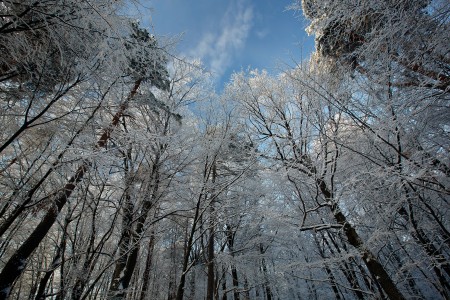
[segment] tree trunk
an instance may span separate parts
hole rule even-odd
[[[233,292],[234,300],[240,300],[238,288],[239,288],[239,284],[237,270],[234,263],[232,263],[231,266],[231,271],[233,288]],[[231,226],[227,224],[226,227],[226,231],[227,245],[230,252],[230,254],[234,259],[234,242],[235,232],[233,232]]]
[[[87,248],[85,251],[86,257],[82,265],[81,273],[77,274],[77,278],[72,291],[72,295],[71,300],[79,300],[82,296],[86,286],[89,280],[96,263],[97,255],[95,247],[95,239],[97,235],[97,232],[95,224],[95,217],[97,213],[98,206],[95,206],[92,213],[91,230],[89,238],[89,243]]]
[[[73,136],[71,140],[65,145],[65,147],[57,157],[56,161],[52,165],[51,167],[41,178],[26,194],[22,202],[9,213],[7,218],[1,223],[0,228],[0,236],[2,236],[23,212],[31,201],[33,197],[36,192],[49,176],[55,171],[55,167],[60,164],[61,160],[66,152],[72,145],[75,140],[82,131],[85,128],[101,106],[101,101],[91,114],[86,121],[77,131]],[[9,204],[8,202],[2,209],[1,215],[5,214],[8,208]],[[13,200],[12,199],[17,193],[15,191],[9,201]]]
[[[209,300],[214,300],[215,285],[214,262],[214,228],[210,228],[210,233],[209,237],[207,250],[208,254],[207,277],[207,294],[206,299]]]
[[[244,277],[244,300],[250,300],[250,289],[247,278]]]
[[[214,255],[215,257],[214,248],[214,234],[215,228],[214,230],[215,224],[214,213],[214,202],[215,196],[213,193],[211,196],[210,208],[209,225],[209,236],[207,249],[208,255],[207,278],[207,293],[206,300],[214,300],[215,288]],[[214,185],[216,178],[217,172],[216,168],[216,164],[214,161],[212,168],[213,168],[212,173],[212,182]]]
[[[425,232],[420,228],[414,215],[413,205],[410,197],[409,192],[405,187],[406,199],[407,199],[408,211],[403,207],[398,211],[402,217],[412,225],[413,230],[411,234],[415,240],[424,250],[430,258],[430,260],[435,261],[433,264],[433,269],[440,282],[443,287],[448,290],[450,286],[444,275],[437,265],[441,266],[444,271],[450,276],[450,265],[444,254],[437,248],[434,245],[428,238]]]
[[[335,299],[339,299],[338,300],[342,299],[340,292],[337,286],[335,277],[332,272],[328,265],[324,262],[324,268],[326,272],[330,282],[331,287],[335,296]],[[326,258],[323,247],[321,246],[319,241],[318,240],[316,235],[314,235],[314,239],[320,255],[322,259],[326,259]],[[325,237],[321,234],[322,239],[325,241]]]
[[[358,299],[364,299],[364,296],[361,288],[358,282],[357,277],[354,270],[353,269],[348,263],[344,261],[343,263],[343,267],[341,267],[341,270],[352,288],[353,292],[354,292]],[[338,253],[341,254],[341,250],[336,242],[329,232],[327,232],[327,235],[332,244]],[[328,247],[330,253],[334,255],[334,251],[328,241],[327,237],[322,233],[321,235],[324,242]]]
[[[331,201],[331,210],[338,224],[342,225],[342,229],[350,244],[358,250],[364,261],[369,271],[373,277],[381,286],[384,291],[390,299],[395,300],[405,299],[405,298],[396,286],[383,266],[371,252],[370,250],[365,247],[362,240],[352,225],[347,220],[344,214],[340,210],[336,203],[332,202],[332,194],[328,189],[324,181],[318,178],[317,184],[323,195],[328,201]]]
[[[118,247],[119,251],[119,256],[116,262],[110,284],[110,290],[118,291],[119,287],[119,284],[121,273],[125,267],[127,262],[129,251],[130,244],[132,233],[132,223],[134,206],[131,200],[130,191],[131,193],[131,182],[129,166],[131,158],[131,147],[129,147],[127,151],[127,155],[124,159],[125,181],[124,202],[123,206],[122,225],[122,229]]]
[[[152,266],[153,254],[155,242],[155,237],[154,232],[152,232],[148,245],[148,251],[147,255],[145,268],[143,276],[143,282],[141,291],[140,296],[140,300],[146,300],[146,296],[148,292],[150,283],[150,274]]]
[[[61,196],[57,198],[54,204],[29,236],[10,258],[3,268],[2,272],[0,274],[0,299],[7,299],[11,291],[12,284],[23,272],[26,266],[29,257],[39,245],[50,229],[58,216],[60,212],[75,188],[78,182],[80,182],[88,168],[87,162],[79,167],[74,177],[73,176],[65,186],[64,192],[61,192]]]
[[[136,221],[136,227],[132,235],[132,239],[129,243],[129,253],[125,264],[116,264],[116,270],[115,270],[120,277],[117,279],[113,279],[110,290],[110,299],[122,299],[126,298],[126,290],[128,287],[134,271],[137,261],[138,255],[140,248],[139,242],[141,237],[145,230],[144,225],[147,219],[147,215],[156,202],[160,182],[159,173],[159,161],[160,155],[158,154],[153,165],[151,179],[153,183],[150,199],[145,199],[140,216]]]
[[[183,261],[182,271],[180,281],[177,289],[176,300],[183,300],[184,290],[187,272],[188,272],[189,257],[192,250],[194,239],[194,235],[197,228],[197,223],[199,219],[200,215],[200,208],[201,200],[203,196],[203,190],[198,198],[193,222],[191,230],[188,239],[187,243],[184,250]]]
[[[228,300],[227,291],[227,286],[226,273],[226,269],[224,266],[222,269],[222,289],[223,293],[222,298],[221,300]]]
[[[342,225],[345,234],[350,244],[357,249],[360,253],[369,271],[372,275],[379,283],[383,289],[390,299],[395,300],[406,299],[397,288],[388,274],[381,263],[377,259],[364,245],[361,239],[354,228],[349,224],[344,215],[336,206],[333,210],[333,213],[338,224]]]
[[[273,297],[269,282],[268,277],[268,273],[265,258],[264,260],[264,256],[261,261],[262,269],[265,281],[263,284],[264,291],[267,300],[272,300],[272,296]],[[262,256],[265,252],[261,243],[259,247],[260,253]]]
[[[67,229],[70,222],[70,219],[66,217],[63,228],[63,232],[60,243],[57,247],[56,252],[49,270],[46,271],[43,278],[41,278],[37,292],[35,298],[35,300],[45,300],[45,290],[49,280],[56,269],[59,266],[62,259],[62,254],[65,250],[66,245],[66,241]]]
[[[0,300],[8,298],[14,281],[22,274],[25,269],[28,259],[44,238],[56,220],[60,212],[75,189],[77,185],[83,178],[89,167],[89,163],[85,162],[77,169],[74,175],[69,180],[51,208],[29,236],[10,258],[4,266],[0,275]],[[136,94],[142,80],[141,78],[135,82],[134,86],[126,100],[121,106],[119,110],[113,118],[110,128],[105,130],[96,145],[101,148],[105,147],[113,127],[117,125],[128,105],[129,100]]]
[[[197,200],[193,222],[192,226],[187,243],[185,247],[183,262],[182,272],[179,284],[177,289],[176,300],[183,300],[186,277],[188,271],[189,257],[192,250],[193,245],[194,241],[194,236],[197,229],[197,225],[202,216],[201,209],[201,203],[203,199],[206,200],[207,198],[206,185],[211,171],[215,174],[215,162],[210,166],[208,166],[208,156],[204,166],[203,175],[204,183]]]

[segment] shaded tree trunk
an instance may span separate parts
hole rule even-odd
[[[329,266],[325,263],[324,264],[324,268],[326,272],[330,282],[330,284],[336,299],[340,300],[341,298],[340,292],[337,286],[335,277]],[[322,259],[326,259],[326,257],[322,246],[318,240],[316,235],[314,235],[314,239],[320,255]],[[321,236],[325,242],[325,236],[321,235]]]
[[[142,287],[140,295],[140,300],[146,300],[146,297],[150,287],[150,281],[152,265],[154,247],[155,243],[155,235],[153,231],[152,233],[147,247],[148,251],[147,255],[145,268],[143,276],[143,280]]]
[[[215,221],[214,214],[215,214],[214,209],[214,201],[215,197],[213,193],[211,196],[210,208],[209,223],[209,235],[207,249],[208,260],[207,273],[207,293],[206,300],[214,300],[215,288],[215,272],[214,255],[215,257],[214,248]],[[216,168],[216,164],[214,161],[212,168],[212,183],[215,184],[217,172]]]
[[[76,171],[55,200],[53,205],[45,215],[44,217],[29,236],[9,259],[4,266],[0,275],[0,299],[6,299],[9,295],[14,281],[22,274],[26,267],[27,261],[30,256],[39,245],[53,225],[60,212],[75,189],[77,185],[83,178],[90,166],[88,162],[84,162]],[[128,102],[135,96],[142,80],[141,78],[135,82],[134,86],[126,100],[121,106],[119,110],[113,118],[110,128],[106,129],[101,136],[97,143],[98,148],[104,148],[110,137],[111,131],[117,124],[128,106]]]
[[[5,233],[21,214],[25,211],[27,206],[31,203],[34,195],[39,189],[49,176],[55,171],[55,167],[60,163],[63,157],[67,150],[71,147],[75,140],[85,128],[95,115],[100,108],[102,103],[102,101],[100,101],[97,107],[93,110],[91,115],[87,119],[81,127],[77,131],[66,145],[65,147],[57,157],[56,161],[52,165],[36,184],[27,192],[24,198],[20,204],[11,211],[6,219],[1,223],[0,228],[0,236],[3,236]],[[6,212],[10,204],[9,201],[2,209],[1,215],[3,216]],[[103,100],[106,95],[109,91],[109,88],[106,93],[103,94],[102,99]],[[14,192],[11,198],[15,196],[18,193]]]
[[[239,290],[238,292],[239,285],[238,276],[236,267],[234,263],[232,263],[231,266],[231,271],[233,288],[233,292],[234,300],[239,300]],[[230,252],[230,254],[234,259],[234,243],[235,233],[232,229],[230,225],[226,224],[226,231],[227,245]]]
[[[354,292],[358,299],[364,299],[364,295],[360,286],[358,282],[357,277],[354,270],[353,269],[347,262],[343,262],[343,268],[341,268],[341,270],[352,288],[353,292]],[[329,250],[331,254],[335,254],[333,249],[328,241],[329,239],[336,250],[339,254],[341,254],[341,250],[331,234],[328,231],[327,233],[328,239],[327,238],[324,234],[321,234],[324,242],[328,247]]]
[[[369,271],[373,277],[381,286],[384,291],[390,299],[395,300],[405,299],[405,298],[396,286],[383,266],[371,251],[365,247],[363,242],[353,226],[348,222],[345,216],[334,201],[331,193],[322,179],[317,179],[317,184],[322,194],[330,203],[330,207],[334,217],[338,224],[340,224],[345,235],[349,243],[358,250]]]
[[[54,257],[49,270],[46,271],[44,275],[40,280],[39,285],[35,298],[35,300],[44,300],[46,296],[45,297],[45,292],[47,284],[57,267],[61,264],[62,254],[65,250],[66,245],[66,241],[67,229],[70,222],[70,218],[66,218],[64,224],[63,228],[63,232],[60,243],[57,247]]]
[[[199,196],[196,205],[195,213],[192,226],[189,235],[188,240],[184,248],[183,262],[182,267],[182,271],[176,294],[176,300],[183,300],[185,283],[186,281],[186,276],[188,271],[189,257],[192,250],[194,239],[194,235],[197,229],[197,224],[199,220],[200,216],[201,205],[201,201],[204,196],[202,191]]]
[[[110,290],[117,291],[119,288],[119,284],[121,273],[125,267],[127,262],[129,252],[130,244],[132,233],[132,223],[134,206],[131,200],[131,177],[130,173],[131,153],[131,148],[129,147],[127,151],[127,155],[124,159],[125,181],[124,202],[123,206],[122,223],[122,227],[121,234],[118,247],[119,251],[119,256],[117,259],[111,280],[110,286]]]
[[[272,296],[273,297],[269,282],[268,277],[268,272],[266,262],[264,256],[261,261],[261,266],[265,280],[263,284],[263,289],[267,300],[272,300]],[[259,245],[260,254],[262,255],[266,252],[265,251],[262,244]]]
[[[126,290],[128,287],[137,263],[138,254],[140,249],[140,239],[146,228],[144,226],[150,211],[153,207],[156,201],[160,182],[159,166],[160,160],[160,154],[158,153],[152,168],[151,177],[152,185],[150,194],[148,199],[145,200],[139,217],[136,221],[136,227],[132,233],[131,240],[127,248],[129,248],[129,252],[125,266],[123,263],[115,265],[117,269],[116,271],[119,278],[115,278],[110,287],[110,299],[124,299],[126,296]]]

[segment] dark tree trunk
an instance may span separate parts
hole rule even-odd
[[[333,212],[336,219],[339,224],[343,226],[344,232],[350,244],[357,249],[360,253],[369,271],[372,275],[375,280],[379,283],[384,291],[390,299],[395,300],[406,299],[397,288],[388,274],[381,263],[377,259],[368,249],[366,249],[361,239],[354,228],[350,225],[341,211],[336,207]]]
[[[93,111],[92,114],[88,117],[84,125],[79,128],[72,138],[66,145],[64,149],[57,157],[56,161],[52,165],[52,166],[30,190],[26,194],[20,205],[17,206],[0,225],[0,237],[4,234],[16,220],[26,209],[27,205],[30,204],[33,197],[36,192],[49,176],[55,171],[55,167],[61,162],[61,160],[66,152],[72,145],[75,140],[90,121],[94,116],[98,110],[101,106],[101,101]],[[3,207],[1,215],[5,214],[8,207],[10,203],[8,203]],[[13,193],[13,197],[17,194]]]
[[[4,266],[0,275],[0,300],[7,299],[11,291],[12,286],[14,282],[24,271],[29,257],[39,245],[55,222],[60,212],[75,189],[77,185],[83,178],[90,165],[86,162],[81,165],[70,179],[54,202],[54,204],[49,210],[41,221],[29,236],[9,259]],[[112,128],[116,126],[127,107],[129,101],[136,94],[142,80],[135,81],[135,84],[126,101],[121,105],[119,110],[113,118],[110,128],[106,129],[100,138],[97,144],[100,148],[105,147],[110,135]]]
[[[441,270],[435,265],[439,265],[450,277],[450,265],[444,254],[438,249],[434,245],[428,238],[426,234],[419,226],[416,219],[414,214],[413,205],[409,196],[409,192],[405,189],[407,197],[408,211],[403,206],[399,211],[400,215],[412,225],[413,230],[412,235],[415,240],[425,251],[432,261],[436,261],[433,265],[433,270],[435,273],[444,289],[450,290],[450,285]]]
[[[222,300],[228,300],[227,293],[227,287],[226,272],[226,268],[223,268],[222,277],[223,278],[222,281],[222,289],[223,293]]]
[[[211,173],[211,172],[215,173],[215,162],[210,166],[208,166],[208,158],[206,158],[203,172],[204,184],[197,200],[193,222],[192,226],[187,243],[185,247],[183,262],[181,278],[177,289],[176,300],[183,300],[186,277],[188,271],[189,257],[191,253],[194,241],[194,236],[197,229],[197,225],[202,217],[201,210],[201,204],[202,200],[206,200],[208,196],[206,192],[206,183]]]
[[[138,254],[140,249],[139,242],[145,230],[144,224],[145,224],[149,212],[156,202],[160,182],[159,173],[159,154],[158,154],[153,165],[152,176],[153,185],[150,196],[150,199],[146,199],[143,205],[141,213],[136,222],[136,227],[132,235],[132,239],[129,243],[129,253],[126,261],[126,265],[121,264],[116,266],[117,272],[120,277],[112,282],[110,289],[110,299],[122,299],[126,298],[126,290],[128,287],[137,263]]]
[[[215,288],[215,274],[214,255],[215,257],[214,248],[214,244],[215,222],[214,213],[215,215],[214,206],[214,202],[215,196],[213,193],[211,196],[210,208],[209,223],[209,236],[207,248],[208,263],[207,270],[207,293],[206,300],[214,300]],[[216,163],[213,163],[212,170],[212,183],[215,184],[217,172],[216,167]]]
[[[140,295],[140,300],[146,300],[146,296],[149,290],[150,286],[150,274],[152,266],[153,254],[154,247],[155,243],[155,237],[154,232],[152,232],[148,245],[148,251],[147,255],[145,268],[143,276],[143,280],[142,287]]]
[[[265,281],[263,284],[264,291],[267,300],[272,300],[272,296],[273,297],[269,282],[268,277],[268,272],[265,259],[264,256],[261,261],[261,264],[263,273],[265,280]],[[260,253],[262,256],[265,252],[265,251],[262,244],[260,244],[259,251],[260,249]]]
[[[214,300],[215,287],[214,260],[214,228],[210,228],[210,232],[207,250],[208,252],[208,256],[207,277],[207,294],[206,299],[209,300]]]
[[[364,299],[364,295],[358,282],[357,277],[354,270],[353,269],[347,262],[343,262],[343,268],[341,268],[341,270],[352,288],[353,291],[358,299]],[[333,245],[335,250],[340,254],[341,254],[341,249],[340,249],[338,244],[335,240],[333,236],[328,232],[327,233],[328,238],[323,234],[322,235],[323,240],[326,245],[327,245],[329,250],[331,254],[334,254],[334,251],[329,242],[328,242],[328,239],[330,240],[332,245]]]
[[[50,269],[46,271],[43,277],[40,281],[38,290],[37,291],[35,298],[35,300],[45,300],[45,290],[49,280],[56,269],[60,264],[60,262],[62,258],[62,254],[65,250],[66,245],[66,241],[67,229],[70,222],[70,218],[66,218],[64,223],[63,230],[63,235],[62,235],[60,244],[57,247],[56,252],[51,265]]]
[[[26,267],[27,261],[30,256],[39,245],[46,235],[54,223],[60,212],[77,185],[77,183],[81,181],[88,168],[88,164],[83,164],[78,169],[74,177],[72,177],[66,185],[64,190],[44,217],[26,240],[11,257],[5,265],[0,275],[0,299],[7,299],[11,290],[11,288],[14,282],[23,272]]]
[[[244,277],[244,300],[250,300],[250,289],[247,278]]]
[[[382,265],[373,254],[370,250],[365,247],[363,242],[354,228],[347,220],[344,214],[340,210],[338,206],[333,201],[332,193],[328,189],[324,181],[318,178],[317,184],[325,199],[331,202],[331,209],[335,219],[342,227],[344,233],[349,243],[358,250],[369,271],[373,277],[381,286],[384,291],[391,300],[396,300],[405,299],[405,298],[396,286]]]
[[[240,299],[239,294],[238,287],[239,289],[239,284],[237,270],[234,263],[232,263],[231,266],[231,271],[233,288],[233,292],[234,300],[238,300]],[[235,233],[232,229],[230,225],[226,224],[226,229],[227,245],[230,252],[230,254],[234,259],[234,243]]]
[[[342,299],[340,292],[337,286],[335,277],[334,276],[332,271],[326,263],[325,262],[324,267],[324,268],[330,282],[331,287],[335,296],[335,299],[339,299],[338,300]],[[326,258],[323,247],[322,246],[318,240],[316,235],[314,235],[314,239],[320,255],[322,259],[326,259]],[[323,241],[326,241],[325,237],[321,234]]]
[[[130,146],[124,159],[125,181],[124,202],[122,212],[123,210],[122,219],[122,229],[118,247],[119,252],[119,256],[116,262],[110,284],[110,290],[115,291],[119,290],[119,284],[121,273],[126,266],[127,261],[129,252],[130,244],[132,233],[132,223],[134,206],[131,200],[130,192],[131,192],[130,164],[131,158],[131,152],[132,150]]]
[[[192,250],[194,239],[194,235],[196,231],[198,221],[200,216],[200,212],[201,206],[200,208],[201,201],[204,196],[202,192],[197,201],[195,213],[193,222],[191,230],[189,234],[188,240],[184,250],[183,261],[182,271],[179,284],[177,289],[176,300],[183,300],[186,277],[188,271],[189,257]]]

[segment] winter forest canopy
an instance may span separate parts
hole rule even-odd
[[[129,1],[93,0],[0,0],[0,299],[193,299],[250,300],[299,299],[450,299],[450,3],[445,0],[306,0],[293,2],[291,7],[309,19],[308,33],[314,36],[316,51],[307,59],[275,76],[256,69],[233,74],[223,91],[216,94],[209,72],[199,62],[178,58],[159,38],[126,13]]]

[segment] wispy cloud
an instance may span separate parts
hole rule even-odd
[[[266,29],[260,30],[257,31],[256,34],[259,39],[262,39],[266,37],[270,32],[267,28]]]
[[[224,73],[231,63],[233,57],[238,51],[244,47],[253,24],[254,13],[252,7],[247,4],[245,0],[239,0],[231,2],[221,22],[221,26],[215,31],[210,31],[204,34],[197,46],[189,52],[189,56],[199,58],[207,65],[216,76],[220,77]]]

